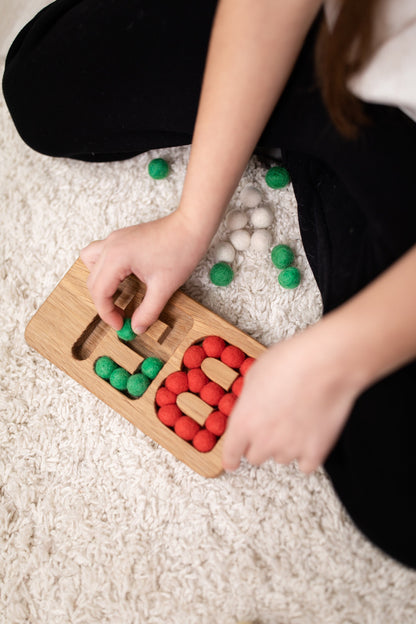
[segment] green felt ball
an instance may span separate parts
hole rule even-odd
[[[300,282],[300,274],[299,270],[295,267],[290,267],[283,270],[278,276],[278,282],[283,288],[290,289],[296,288]]]
[[[283,244],[279,244],[272,249],[271,256],[272,261],[275,266],[280,269],[284,269],[290,266],[294,259],[294,254],[292,250],[289,246]]]
[[[122,340],[126,341],[130,341],[133,340],[136,336],[136,335],[133,331],[131,325],[131,319],[129,318],[125,318],[127,319],[124,319],[123,327],[118,331],[117,330],[117,334]]]
[[[141,373],[137,373],[130,376],[127,382],[127,391],[131,396],[138,397],[142,396],[150,384],[151,380],[145,375]]]
[[[169,166],[165,159],[159,158],[151,160],[148,166],[148,170],[149,174],[152,178],[158,180],[163,179],[168,176],[169,170]]]
[[[104,379],[109,379],[113,371],[118,368],[118,364],[113,361],[110,357],[106,356],[101,356],[103,357],[98,358],[94,366],[95,373],[100,377]]]
[[[123,391],[127,389],[127,382],[130,377],[130,373],[126,370],[118,366],[111,374],[109,380],[111,385],[118,390]]]
[[[233,271],[229,264],[222,262],[217,262],[211,269],[210,274],[210,278],[212,283],[218,286],[226,286],[230,284],[233,279],[234,275]]]
[[[143,362],[141,366],[141,372],[147,377],[152,380],[155,378],[162,368],[164,364],[164,362],[158,358],[154,357],[147,357]]]
[[[289,172],[283,167],[279,166],[274,166],[267,171],[265,178],[266,182],[268,186],[274,189],[278,189],[282,188],[288,184],[290,180]]]

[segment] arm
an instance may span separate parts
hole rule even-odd
[[[147,286],[146,296],[132,318],[133,327],[143,331],[156,320],[169,297],[189,276],[206,251],[256,144],[289,76],[306,34],[321,4],[321,0],[255,0],[222,0],[219,4],[213,27],[188,169],[179,208],[166,218],[114,232],[106,240],[94,242],[81,252],[81,257],[90,270],[88,287],[101,318],[118,330],[122,325],[122,313],[113,304],[113,296],[120,282],[130,273],[135,273]]]
[[[223,463],[230,471],[237,467],[243,454],[252,464],[258,464],[272,457],[283,464],[297,459],[301,469],[308,473],[319,466],[329,453],[346,421],[357,397],[368,387],[416,357],[416,291],[414,287],[416,271],[416,245],[393,265],[357,295],[302,333],[269,349],[249,371],[242,394],[232,413],[224,446]],[[274,383],[270,385],[270,370],[272,370]]]

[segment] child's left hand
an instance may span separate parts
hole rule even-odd
[[[317,325],[294,337],[271,347],[252,366],[246,376],[242,393],[231,414],[223,449],[223,465],[226,470],[236,470],[243,455],[252,465],[259,465],[272,457],[278,463],[287,464],[296,459],[301,470],[307,473],[312,472],[323,462],[335,443],[345,423],[359,391],[354,375],[345,368],[344,361],[332,339],[320,321]]]

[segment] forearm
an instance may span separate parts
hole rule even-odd
[[[369,285],[349,301],[323,318],[316,328],[322,323],[320,348],[330,353],[335,365],[337,357],[344,374],[360,392],[380,379],[414,359],[416,355],[416,290],[415,286],[416,266],[416,245]]]
[[[255,0],[222,0],[219,4],[212,32],[186,179],[179,209],[190,222],[203,231],[208,243],[211,239],[273,109],[284,87],[301,47],[307,32],[321,4],[321,0]]]

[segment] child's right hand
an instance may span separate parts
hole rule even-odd
[[[80,252],[80,257],[90,271],[87,284],[98,313],[102,319],[116,330],[121,329],[123,322],[123,312],[114,305],[113,297],[119,285],[128,275],[133,274],[146,284],[146,293],[143,300],[132,316],[132,327],[137,334],[143,333],[152,323],[156,321],[169,298],[186,280],[205,253],[210,243],[199,231],[195,232],[179,210],[169,215],[154,221],[124,228],[113,232],[105,239],[92,242]]]

